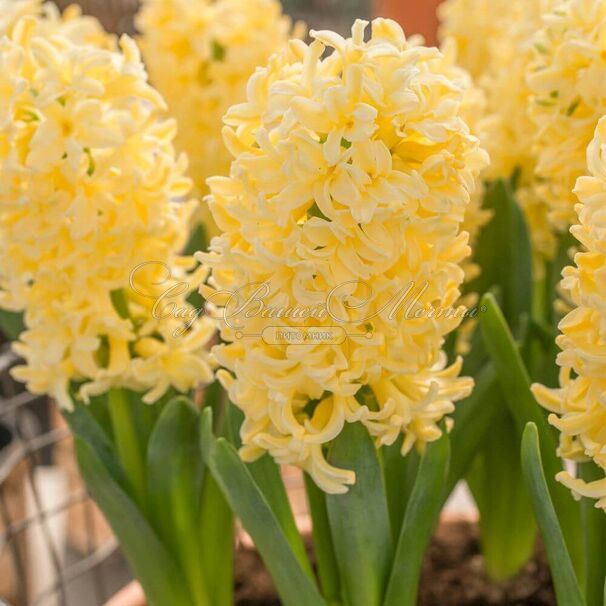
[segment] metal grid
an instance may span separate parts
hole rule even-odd
[[[97,606],[103,604],[129,577],[113,538],[85,490],[75,471],[70,434],[48,398],[32,396],[11,380],[8,370],[18,362],[6,344],[0,347],[0,597],[13,606]],[[56,470],[66,479],[67,490],[59,492],[49,506],[48,486],[41,482],[41,472]],[[57,533],[57,520],[61,520],[64,532]]]

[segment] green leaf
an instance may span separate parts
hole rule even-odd
[[[10,341],[14,341],[18,339],[20,335],[25,329],[23,314],[19,312],[11,312],[0,309],[0,332]]]
[[[306,473],[304,477],[307,498],[312,524],[314,551],[323,594],[329,604],[341,602],[341,591],[339,573],[329,520],[325,494]]]
[[[505,273],[508,279],[507,286],[503,291],[506,308],[512,319],[512,326],[516,327],[516,320],[525,316],[530,318],[532,313],[533,283],[532,263],[533,253],[531,246],[529,234],[523,213],[513,193],[509,187],[508,194],[511,215],[513,240],[504,248],[509,249],[511,257],[511,271]]]
[[[415,448],[404,457],[401,453],[403,438],[402,434],[394,444],[382,448],[386,491],[392,536],[395,544],[399,537],[408,501],[412,492],[417,473],[419,462],[419,456]]]
[[[205,473],[200,514],[199,532],[202,551],[202,568],[204,572],[212,606],[232,606],[234,602],[233,596],[234,576],[234,521],[232,512],[224,496],[211,473]]]
[[[123,319],[129,318],[129,313],[128,300],[124,289],[117,289],[110,292],[110,298],[113,306],[117,314]]]
[[[92,448],[114,480],[123,490],[128,490],[129,483],[125,471],[120,462],[114,446],[106,433],[92,414],[89,407],[81,403],[76,402],[72,411],[63,411],[63,416],[69,426],[71,431],[74,436],[80,438]]]
[[[299,562],[311,577],[313,575],[312,568],[307,555],[302,537],[297,528],[278,465],[274,461],[269,455],[265,455],[256,461],[248,465],[248,469],[256,484],[261,491],[277,519],[287,540]]]
[[[201,414],[200,443],[204,459],[234,512],[240,519],[244,527],[252,538],[275,584],[285,606],[326,606],[316,586],[314,580],[295,555],[285,535],[279,522],[262,492],[255,482],[248,468],[241,460],[234,447],[223,438],[216,439],[212,432],[212,411],[207,408]]]
[[[128,390],[120,389],[112,389],[107,394],[108,408],[111,415],[114,443],[122,465],[126,472],[130,488],[129,492],[142,510],[146,508],[146,496],[145,445],[139,426],[136,422],[131,394]]]
[[[532,252],[525,220],[517,202],[510,181],[498,180],[489,185],[486,192],[483,206],[494,213],[492,219],[480,233],[476,247],[474,259],[481,267],[481,274],[467,285],[466,292],[485,293],[497,287],[503,298],[503,307],[505,316],[517,335],[522,327],[521,320],[524,315],[530,317],[532,306]]]
[[[497,417],[498,409],[497,402],[500,395],[497,384],[496,374],[491,364],[486,364],[478,374],[475,379],[476,384],[471,395],[463,401],[457,404],[453,415],[454,425],[450,434],[451,450],[451,456],[448,476],[443,497],[444,502],[458,483],[466,474],[487,435],[494,426],[494,422]]]
[[[233,605],[234,567],[234,521],[232,512],[220,489],[211,473],[205,473],[200,510],[199,531],[202,554],[203,569],[206,576],[208,591],[213,606],[229,606]],[[231,430],[228,416],[231,406],[219,382],[217,381],[205,387],[203,405],[213,411],[214,431],[227,436]]]
[[[518,350],[501,312],[492,295],[488,294],[481,299],[486,310],[481,319],[481,325],[487,348],[494,364],[503,395],[515,420],[520,437],[527,422],[531,421],[537,426],[541,439],[541,450],[549,490],[555,504],[566,541],[578,573],[582,573],[583,563],[582,537],[579,506],[571,498],[568,490],[555,480],[555,476],[562,468],[562,464],[556,453],[557,447],[556,439],[547,422],[545,415],[530,391],[530,380]]]
[[[585,553],[587,565],[585,597],[588,606],[602,606],[604,585],[606,577],[606,559],[603,555],[604,547],[606,540],[606,516],[602,510],[596,507],[593,499],[583,498],[581,502],[583,521]],[[603,471],[594,462],[577,463],[577,475],[588,483],[605,477]]]
[[[234,403],[229,402],[226,413],[226,423],[224,437],[233,445],[236,450],[239,450],[241,446],[240,429],[244,419],[244,414]]]
[[[184,250],[184,255],[191,256],[200,251],[207,251],[209,240],[205,226],[201,223],[197,223],[194,227],[189,239]]]
[[[530,390],[530,379],[504,317],[492,294],[485,294],[482,299],[482,303],[486,310],[481,319],[482,331],[486,345],[496,370],[498,379],[505,397],[517,423],[520,436],[527,421],[533,421],[543,430],[549,434],[546,418],[535,399]],[[550,435],[550,443],[545,448],[551,448],[554,453],[556,449],[555,439]]]
[[[195,606],[186,589],[187,585],[176,562],[155,534],[135,504],[114,480],[101,460],[92,447],[79,437],[75,437],[75,442],[77,458],[82,476],[92,497],[103,512],[117,537],[131,569],[143,588],[150,606]]]
[[[281,475],[279,467],[268,454],[248,465],[248,469],[257,485],[266,499],[278,521],[292,549],[302,566],[312,575],[312,570],[302,537],[297,528]],[[231,444],[236,448],[240,447],[239,431],[243,418],[242,412],[233,404],[229,403],[226,413],[226,419],[224,435]]]
[[[512,578],[531,557],[534,549],[536,534],[536,528],[532,506],[527,492],[520,482],[521,468],[519,453],[519,436],[509,410],[499,396],[497,409],[494,421],[494,427],[498,427],[498,431],[489,431],[479,453],[472,471],[466,478],[479,508],[482,550],[486,570],[490,578],[496,581],[503,581]]]
[[[365,427],[359,423],[347,423],[329,449],[328,462],[335,467],[350,469],[356,473],[356,483],[344,494],[327,494],[327,507],[342,584],[343,597],[347,606],[379,606],[382,602],[393,554],[392,538],[383,473],[375,446]]]
[[[547,274],[546,285],[547,293],[545,297],[547,306],[546,311],[546,320],[555,330],[560,319],[554,308],[554,302],[558,296],[558,287],[562,277],[562,271],[564,267],[571,265],[572,261],[569,253],[572,247],[576,246],[578,243],[575,237],[567,231],[559,236],[558,249],[554,259],[547,265]]]
[[[539,442],[539,435],[536,424],[529,422],[524,431],[521,450],[522,467],[526,483],[535,511],[536,517],[544,542],[555,588],[558,604],[565,606],[585,606],[572,564],[571,557],[567,549],[546,481]]]
[[[187,398],[177,397],[170,401],[163,410],[149,441],[147,452],[147,504],[153,524],[163,542],[170,547],[171,551],[180,564],[188,581],[190,590],[197,605],[211,604],[202,562],[201,546],[198,537],[199,508],[202,488],[203,464],[198,442],[198,433],[199,414]],[[214,546],[218,551],[223,547],[220,543]],[[225,540],[231,541],[228,535]]]
[[[442,437],[437,441],[428,445],[422,458],[414,487],[406,512],[392,568],[385,599],[382,606],[416,606],[420,574],[423,558],[441,509],[443,492],[448,471],[450,444],[448,434],[444,431]]]

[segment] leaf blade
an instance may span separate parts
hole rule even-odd
[[[169,603],[178,606],[194,606],[193,602],[185,590],[186,585],[178,566],[128,495],[116,483],[91,446],[76,436],[75,441],[77,458],[80,470],[91,495],[106,517],[118,539],[133,572],[143,587],[150,606],[164,606]]]
[[[201,554],[201,548],[198,538],[199,505],[201,497],[203,470],[203,462],[199,451],[197,430],[199,414],[187,398],[180,396],[171,400],[162,411],[149,440],[146,457],[147,505],[155,528],[164,543],[168,545],[184,571],[192,594],[196,596],[196,604],[211,604]]]
[[[253,540],[272,577],[285,606],[326,606],[313,580],[296,557],[276,517],[263,494],[255,482],[249,470],[241,460],[234,447],[223,438],[216,439],[212,432],[212,411],[208,408],[202,412],[200,430],[200,443],[204,459],[233,510],[240,519]]]
[[[428,445],[425,455],[421,459],[419,470],[405,516],[383,606],[415,606],[417,598],[418,586],[423,557],[430,540],[442,506],[442,496],[448,472],[450,453],[450,441],[447,433],[443,432],[442,437],[437,441]]]
[[[346,423],[339,436],[332,442],[327,461],[332,465],[353,470],[356,474],[356,483],[344,494],[328,494],[326,498],[329,518],[341,578],[344,601],[350,606],[376,606],[381,604],[388,579],[393,552],[390,522],[383,473],[374,444],[365,427],[359,423]]]
[[[580,506],[572,500],[568,491],[554,479],[556,475],[562,468],[562,462],[557,456],[557,443],[545,416],[530,390],[530,379],[515,343],[502,314],[493,296],[487,293],[481,300],[486,309],[481,319],[481,325],[487,348],[496,370],[502,392],[516,422],[519,435],[523,434],[526,423],[530,421],[536,425],[541,438],[540,445],[542,458],[550,494],[555,504],[560,523],[577,572],[581,575],[584,564],[580,512]]]
[[[582,596],[562,532],[548,488],[543,467],[539,441],[539,434],[535,424],[529,421],[523,433],[521,452],[523,472],[536,515],[537,520],[545,545],[554,583],[558,604],[569,606],[586,606]]]

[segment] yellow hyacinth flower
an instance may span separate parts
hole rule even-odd
[[[461,65],[470,72],[486,96],[486,113],[478,128],[482,143],[490,155],[491,163],[484,175],[485,179],[509,178],[517,171],[517,199],[526,217],[534,249],[538,259],[552,258],[555,252],[556,240],[547,218],[549,207],[539,194],[535,177],[536,158],[531,142],[535,127],[527,112],[531,101],[531,92],[526,80],[528,66],[533,59],[533,36],[542,23],[540,18],[551,0],[447,0],[441,7],[441,35],[444,40],[454,40]]]
[[[463,90],[463,97],[461,103],[460,115],[469,127],[472,134],[482,140],[482,131],[486,113],[486,96],[483,90],[476,85],[468,71],[459,65],[458,47],[454,38],[447,38],[440,47],[443,57],[443,69],[445,74]],[[473,250],[482,227],[491,219],[491,212],[482,208],[485,190],[483,180],[478,177],[468,205],[466,209],[462,229],[469,234],[469,244]],[[471,280],[479,274],[479,267],[469,259],[462,264],[466,275],[466,281]]]
[[[464,89],[445,74],[446,64],[440,50],[409,43],[395,21],[376,19],[368,42],[364,40],[366,21],[356,21],[348,40],[330,31],[311,32],[311,45],[295,39],[249,79],[246,102],[231,107],[225,118],[224,140],[233,157],[230,176],[209,178],[211,211],[223,234],[212,240],[210,252],[199,256],[212,268],[212,278],[203,292],[212,303],[223,306],[222,337],[228,343],[214,348],[215,359],[226,369],[219,373],[233,400],[244,412],[242,458],[251,461],[269,452],[278,462],[302,466],[325,492],[340,493],[356,481],[352,471],[331,466],[325,458],[325,446],[340,433],[345,423],[362,422],[379,445],[392,444],[403,434],[402,454],[440,437],[439,422],[454,410],[454,403],[470,393],[474,381],[459,377],[461,360],[448,367],[442,348],[445,336],[461,322],[461,310],[456,307],[464,274],[460,264],[469,253],[468,236],[461,228],[477,176],[488,160],[461,116]],[[288,344],[292,334],[301,338],[300,344]]]
[[[551,221],[556,228],[563,231],[576,220],[574,209],[576,199],[572,192],[577,178],[585,173],[585,153],[598,121],[606,112],[606,96],[603,85],[606,74],[606,39],[604,35],[606,18],[606,2],[593,0],[572,0],[564,2],[552,2],[554,9],[545,15],[544,26],[534,39],[534,60],[528,68],[528,80],[533,96],[530,113],[535,125],[535,149],[538,161],[536,172],[541,182],[539,193],[549,206]]]
[[[456,42],[460,64],[469,71],[474,80],[478,79],[490,69],[491,59],[490,47],[493,41],[502,35],[501,21],[512,5],[511,0],[446,0],[438,7],[438,14],[440,22],[439,37],[442,41],[451,38]]]
[[[185,157],[177,158],[172,144],[176,124],[161,118],[166,107],[159,94],[149,86],[136,44],[126,36],[120,40],[118,52],[80,43],[89,31],[90,21],[75,18],[50,22],[46,16],[24,16],[13,25],[11,33],[0,40],[0,259],[0,307],[25,312],[26,330],[15,347],[26,363],[14,371],[33,393],[50,393],[63,407],[71,406],[70,384],[77,384],[84,399],[118,386],[144,392],[149,403],[162,395],[171,386],[183,391],[213,377],[204,348],[214,332],[210,320],[194,322],[184,331],[184,318],[196,315],[186,303],[185,283],[194,260],[180,257],[193,204],[181,201],[190,189]]]
[[[74,4],[69,6],[61,13],[55,4],[41,0],[0,0],[0,37],[6,35],[11,36],[13,29],[23,16],[40,17],[38,28],[44,28],[45,35],[50,36],[56,34],[69,38],[71,42],[79,44],[91,44],[105,48],[116,48],[116,37],[105,32],[98,20],[93,17],[82,15],[80,7]]]
[[[221,135],[222,117],[230,105],[244,100],[246,84],[256,67],[265,64],[270,56],[286,43],[291,31],[291,20],[282,14],[279,1],[273,0],[144,0],[137,23],[140,31],[142,52],[152,83],[165,98],[172,116],[177,120],[179,127],[175,142],[177,149],[188,154],[190,164],[189,172],[198,193],[207,193],[205,182],[211,175],[228,174],[230,158],[223,144]]]
[[[565,268],[561,285],[575,307],[559,324],[561,335],[556,339],[561,351],[557,359],[560,369],[560,389],[549,389],[540,385],[533,385],[533,391],[539,402],[552,413],[548,420],[561,431],[559,454],[563,457],[576,461],[591,459],[606,472],[606,408],[605,404],[606,380],[606,220],[604,212],[606,201],[606,118],[602,118],[597,127],[594,138],[587,150],[587,163],[590,175],[577,179],[575,193],[580,201],[576,208],[578,223],[570,229],[583,248],[574,257],[575,266]],[[588,483],[573,477],[567,472],[561,472],[557,478],[577,495],[599,499],[596,506],[606,509],[606,478]]]

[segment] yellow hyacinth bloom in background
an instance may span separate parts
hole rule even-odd
[[[528,82],[533,94],[530,114],[535,124],[535,149],[538,161],[537,174],[540,179],[539,193],[549,206],[551,223],[559,230],[566,230],[576,219],[574,208],[576,199],[573,192],[576,179],[586,172],[585,154],[599,119],[606,113],[606,94],[604,88],[606,73],[606,39],[605,34],[606,2],[599,0],[570,0],[565,2],[552,2],[554,8],[544,16],[544,28],[534,38],[534,61],[528,66]]]
[[[539,259],[551,258],[555,254],[556,238],[547,220],[548,207],[537,190],[535,176],[536,158],[532,148],[534,125],[528,114],[531,94],[526,79],[528,66],[533,58],[533,36],[541,24],[541,16],[551,0],[447,0],[441,7],[441,24],[440,34],[443,40],[454,40],[461,65],[470,72],[486,96],[486,115],[478,130],[483,145],[490,155],[491,163],[483,175],[485,179],[509,178],[517,171],[517,199],[526,217],[534,249]]]
[[[149,71],[151,82],[165,98],[172,116],[177,120],[179,128],[175,143],[178,150],[187,153],[189,158],[189,175],[193,180],[197,194],[207,194],[206,179],[213,175],[228,174],[230,157],[223,144],[221,133],[222,117],[230,105],[244,101],[247,81],[258,65],[264,65],[270,56],[286,43],[291,33],[291,20],[282,14],[279,2],[274,0],[144,0],[137,22],[142,35],[140,40],[143,56]],[[208,219],[208,212],[204,204],[199,219]]]
[[[458,48],[454,39],[450,38],[444,41],[440,49],[443,55],[443,69],[445,74],[463,90],[463,97],[461,103],[460,115],[469,127],[472,134],[482,140],[482,129],[486,114],[486,96],[483,90],[475,84],[469,72],[458,64]],[[490,220],[491,212],[482,208],[483,199],[485,190],[482,180],[478,178],[465,213],[462,229],[469,234],[469,243],[473,251],[473,249],[482,227]],[[466,280],[471,280],[479,274],[479,267],[469,259],[462,263],[466,274]]]
[[[0,36],[12,35],[13,29],[22,17],[26,16],[42,18],[37,27],[43,27],[45,35],[49,36],[57,34],[70,39],[71,42],[78,44],[90,44],[105,48],[116,48],[116,37],[105,32],[99,22],[93,17],[82,15],[80,7],[74,4],[66,8],[61,15],[56,5],[44,0],[0,0]]]
[[[560,369],[560,389],[549,389],[540,385],[533,385],[533,391],[539,402],[552,413],[548,420],[561,431],[559,454],[567,459],[578,461],[591,459],[606,472],[606,400],[606,217],[604,211],[606,207],[606,118],[601,118],[593,140],[587,149],[587,162],[590,175],[579,178],[574,191],[581,203],[576,206],[578,222],[571,230],[584,249],[574,256],[575,267],[566,267],[563,273],[562,287],[575,307],[560,323],[561,334],[556,341],[562,350],[557,359]],[[596,506],[606,509],[606,478],[588,483],[573,477],[567,472],[561,472],[557,478],[577,495],[599,499]]]
[[[493,40],[502,35],[501,30],[501,20],[512,5],[511,0],[445,0],[438,8],[438,14],[440,25],[438,34],[441,41],[451,37],[456,42],[459,62],[467,70],[476,81],[490,69],[491,56],[490,49]]]
[[[310,46],[295,39],[249,79],[246,102],[232,107],[225,117],[224,141],[234,158],[229,177],[210,178],[210,208],[222,234],[212,240],[210,253],[200,256],[213,270],[205,295],[223,308],[222,335],[227,344],[213,349],[218,362],[227,369],[219,373],[233,400],[244,412],[242,457],[251,461],[268,452],[280,463],[300,465],[327,493],[343,493],[356,479],[351,471],[330,466],[325,457],[325,446],[340,433],[345,423],[363,423],[379,445],[392,444],[404,433],[402,452],[440,438],[439,422],[454,410],[454,402],[471,393],[472,379],[458,377],[461,360],[448,368],[442,348],[445,336],[460,324],[462,310],[456,308],[464,275],[460,263],[469,255],[468,236],[461,228],[476,179],[488,159],[461,116],[465,90],[446,75],[447,63],[439,50],[409,43],[395,21],[376,19],[368,42],[364,40],[366,21],[356,21],[349,40],[329,31],[313,32]],[[276,337],[293,331],[302,334],[302,344],[291,344]],[[327,341],[307,339],[315,331],[329,336]]]
[[[84,399],[118,386],[147,392],[146,402],[157,400],[171,385],[182,392],[213,377],[204,350],[214,331],[209,319],[193,323],[188,331],[183,329],[184,318],[169,312],[169,300],[159,308],[156,299],[172,286],[170,301],[179,309],[194,314],[185,302],[186,290],[179,286],[195,263],[178,255],[187,237],[187,226],[193,203],[181,201],[190,189],[185,157],[176,158],[173,147],[175,123],[161,118],[166,106],[158,93],[150,87],[135,42],[123,36],[116,51],[80,43],[89,36],[91,21],[71,15],[69,19],[24,16],[11,26],[11,33],[0,40],[0,299],[0,307],[25,312],[26,330],[14,347],[26,362],[14,372],[33,393],[50,393],[63,407],[71,406],[70,383],[77,383]]]

